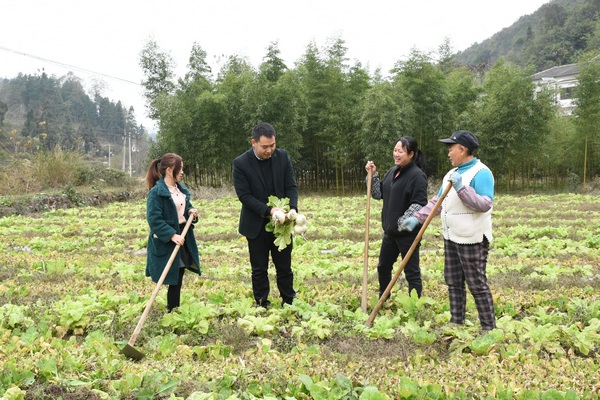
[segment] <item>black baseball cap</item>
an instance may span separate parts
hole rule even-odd
[[[468,131],[458,130],[453,133],[449,138],[445,139],[438,140],[443,143],[449,144],[453,144],[457,143],[462,145],[466,147],[472,151],[479,147],[479,143],[477,139],[474,134]]]

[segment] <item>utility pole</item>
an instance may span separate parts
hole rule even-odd
[[[126,138],[125,127],[123,133],[123,137],[124,141],[123,143],[123,147],[122,158],[123,156],[122,165],[122,170],[125,171],[126,159]]]
[[[132,164],[131,145],[131,134],[132,133],[128,132],[128,139],[129,143],[128,144],[129,162],[129,175],[131,178],[132,174]]]
[[[112,168],[111,167],[111,146],[109,142],[108,147],[108,169]]]

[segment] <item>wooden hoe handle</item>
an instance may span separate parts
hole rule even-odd
[[[174,249],[158,281],[149,299],[137,325],[127,345],[133,346],[139,335],[141,331],[143,325],[149,313],[153,303],[172,265],[181,246],[182,245],[177,244]],[[185,238],[194,217],[189,216],[185,226],[181,234]]]
[[[370,315],[366,323],[366,326],[370,327],[378,312],[396,282],[420,241],[427,227],[439,208],[452,187],[452,182],[449,182],[445,189],[420,229],[411,246],[402,261],[398,269],[377,303]]]

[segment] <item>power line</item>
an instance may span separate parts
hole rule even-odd
[[[102,76],[138,86],[140,86],[140,83],[135,82],[122,78],[110,75],[104,73],[98,72],[64,63],[48,59],[38,56],[26,53],[0,46],[0,50],[10,52],[27,57],[33,58],[42,61],[58,65],[63,67],[70,68],[81,71],[93,74]]]

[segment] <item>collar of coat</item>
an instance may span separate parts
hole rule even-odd
[[[160,178],[156,183],[155,188],[156,186],[157,193],[159,196],[166,197],[171,197],[171,193],[168,188],[166,183],[163,178]],[[179,189],[186,197],[190,197],[191,193],[190,192],[186,186],[180,182],[175,183]]]
[[[256,154],[253,148],[250,148],[247,152],[248,157],[252,160],[256,161],[258,166],[258,162],[262,161],[266,161],[267,160],[262,160],[256,156]],[[277,159],[281,150],[282,149],[276,148],[272,154],[270,158],[272,160]]]
[[[403,173],[411,168],[416,165],[414,161],[411,161],[410,163],[404,166],[398,166],[392,167],[387,173],[386,171],[386,175],[391,174],[392,179],[395,179],[398,173],[403,174]],[[385,180],[385,175],[384,178]]]

